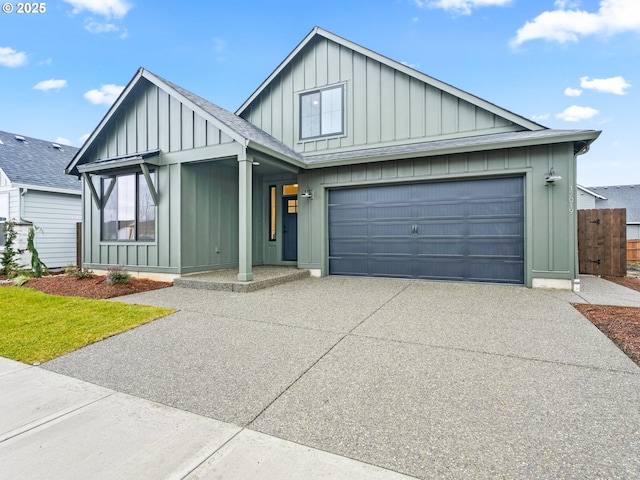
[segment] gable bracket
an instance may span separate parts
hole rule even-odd
[[[148,188],[153,200],[154,205],[158,206],[158,194],[152,181],[149,170],[147,164],[143,163],[140,166],[147,184]]]
[[[91,178],[89,174],[87,173],[82,173],[81,175],[89,188],[92,197],[97,208],[100,209],[101,207],[101,202],[96,190],[94,186]]]

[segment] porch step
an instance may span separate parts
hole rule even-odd
[[[257,266],[252,268],[254,280],[243,282],[237,280],[238,269],[227,269],[187,275],[174,279],[174,286],[184,288],[225,291],[245,293],[267,288],[277,285],[310,277],[310,271],[293,267],[261,266]]]

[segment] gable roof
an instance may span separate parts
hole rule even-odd
[[[377,61],[380,63],[461,99],[469,103],[510,121],[528,130],[541,130],[547,128],[539,124],[471,94],[453,86],[429,76],[408,66],[384,56],[316,26],[311,31],[258,88],[240,107],[235,113],[240,116],[251,104],[269,85],[293,60],[308,45],[317,37],[322,37]]]
[[[614,185],[612,186],[587,187],[593,192],[599,195],[596,199],[596,208],[626,208],[627,223],[635,223],[640,222],[640,185]]]
[[[64,145],[60,145],[47,141],[0,131],[0,167],[11,183],[16,186],[48,191],[61,191],[65,193],[80,193],[82,185],[75,179],[64,174],[64,170],[79,148]]]
[[[252,148],[289,161],[299,161],[302,165],[302,157],[296,152],[246,120],[171,82],[143,68],[139,68],[134,76],[81,148],[69,164],[65,170],[67,174],[78,174],[77,166],[84,164],[83,158],[95,140],[116,115],[118,110],[141,82],[148,81],[189,107],[241,145]]]

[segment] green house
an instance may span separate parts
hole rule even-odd
[[[250,281],[254,265],[294,265],[317,276],[343,275],[522,284],[531,287],[571,288],[578,276],[576,182],[577,156],[586,152],[601,132],[589,130],[552,130],[342,38],[316,26],[234,114],[146,70],[140,68],[65,171],[83,178],[83,262],[87,268],[102,270],[118,264],[147,277],[168,278],[225,268],[237,268],[239,281]]]

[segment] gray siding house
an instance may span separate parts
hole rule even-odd
[[[234,114],[148,71],[140,69],[65,171],[83,178],[83,238],[85,266],[100,270],[119,263],[142,275],[166,278],[223,268],[238,268],[238,280],[251,281],[253,265],[294,265],[318,275],[348,275],[523,284],[530,287],[571,288],[578,276],[576,222],[576,161],[599,135],[598,131],[549,129],[331,33],[315,27]]]
[[[76,223],[81,220],[81,184],[76,178],[65,175],[64,170],[79,149],[68,146],[6,132],[0,130],[0,230],[3,222],[10,220],[15,222],[18,235],[16,248],[26,248],[28,229],[36,226],[35,245],[42,261],[51,269],[59,268],[76,263]],[[19,260],[20,264],[29,265],[30,261],[29,253],[25,253]],[[4,239],[0,239],[0,252],[3,248]]]

